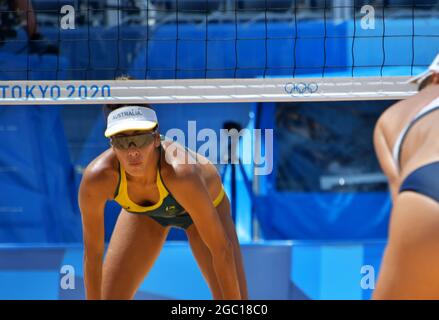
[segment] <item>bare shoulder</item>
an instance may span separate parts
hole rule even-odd
[[[395,103],[385,110],[379,118],[375,126],[374,135],[383,136],[389,146],[394,144],[397,137],[408,121],[412,115],[414,110],[413,106],[414,102],[412,97],[407,99],[399,101]]]
[[[106,197],[111,198],[117,185],[119,177],[118,170],[118,164],[117,159],[115,155],[110,148],[108,149],[93,160],[86,168],[83,173],[81,184],[81,188],[92,188],[100,193],[104,193]]]
[[[419,111],[436,97],[437,97],[437,92],[434,91],[435,88],[427,88],[422,91],[406,99],[397,102],[388,108],[381,116],[378,121],[379,126],[387,131],[395,132],[393,131],[399,132]]]
[[[167,180],[176,182],[178,181],[183,182],[192,178],[196,177],[199,173],[199,167],[195,164],[188,163],[184,159],[180,159],[174,158],[170,161],[163,156],[161,166],[161,171],[162,175],[166,176]]]
[[[198,155],[194,152],[186,149],[182,146],[165,140],[162,144],[164,152],[162,156],[162,161],[161,165],[162,175],[166,176],[166,181],[173,182],[180,184],[184,184],[200,180],[198,179],[206,180],[207,176],[213,174],[209,171],[216,171],[215,167],[210,162],[204,161],[200,163]],[[180,155],[174,154],[169,157],[165,156],[167,152],[172,153],[175,148],[180,149]]]
[[[377,123],[381,128],[385,128],[394,124],[396,119],[394,118],[400,118],[404,112],[405,106],[407,105],[407,101],[406,100],[402,100],[393,104],[382,113],[377,122]]]

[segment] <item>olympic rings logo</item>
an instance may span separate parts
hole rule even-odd
[[[308,83],[301,82],[299,83],[287,83],[284,88],[286,93],[293,95],[299,95],[312,94],[318,91],[318,84],[314,82]]]

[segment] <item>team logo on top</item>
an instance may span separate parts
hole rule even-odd
[[[165,210],[168,215],[171,215],[175,213],[176,209],[177,208],[173,205],[169,205],[171,206],[166,206]]]

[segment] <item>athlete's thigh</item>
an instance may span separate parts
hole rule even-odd
[[[103,298],[108,299],[132,299],[142,281],[152,267],[154,262],[158,256],[168,233],[169,228],[164,228],[148,216],[132,214],[122,210],[119,216],[108,247],[104,261],[102,282]]]
[[[439,299],[439,204],[430,198],[413,192],[402,192],[396,199],[392,212],[388,242],[383,259],[376,289],[374,293],[374,299],[407,299],[430,298]]]

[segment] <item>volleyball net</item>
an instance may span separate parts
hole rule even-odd
[[[0,241],[80,241],[81,237],[75,195],[83,170],[98,154],[108,149],[108,141],[103,134],[105,124],[100,108],[76,106],[118,103],[162,103],[165,108],[156,108],[161,124],[161,130],[180,128],[189,136],[188,119],[197,121],[198,128],[209,128],[216,132],[234,125],[249,129],[276,129],[273,144],[274,162],[272,174],[256,176],[254,172],[259,163],[242,166],[220,166],[225,186],[229,186],[240,239],[251,239],[255,236],[267,239],[351,239],[361,237],[376,238],[383,237],[387,228],[388,197],[386,181],[375,158],[371,136],[378,117],[395,100],[406,98],[417,91],[417,87],[406,83],[411,76],[425,70],[439,51],[439,1],[385,0],[381,1],[253,0],[152,0],[148,1],[91,0],[0,1],[0,132],[6,149],[0,158],[4,197],[0,204],[2,219],[14,227],[15,238],[10,237],[10,228],[0,235]],[[106,230],[111,230],[120,208],[111,206]],[[253,150],[265,150],[265,139],[255,140]],[[206,108],[195,108],[187,103],[209,103]],[[221,159],[226,152],[219,148],[216,156]],[[114,80],[121,76],[130,76],[134,80]],[[250,154],[242,142],[242,154]],[[40,105],[33,108],[19,108],[23,105]],[[36,226],[29,233],[29,220]],[[197,152],[203,141],[197,140]],[[64,207],[62,219],[58,210]],[[57,172],[53,177],[46,172]]]
[[[274,101],[318,101],[327,100],[402,99],[415,93],[417,88],[406,83],[407,79],[427,67],[439,50],[439,1],[373,1],[251,0],[241,1],[215,0],[85,1],[81,0],[51,1],[33,0],[23,13],[13,2],[1,2],[2,36],[0,42],[0,104],[84,104],[119,103],[174,103]],[[37,37],[28,31],[33,20],[37,28]],[[130,75],[134,80],[113,80],[122,75]]]

